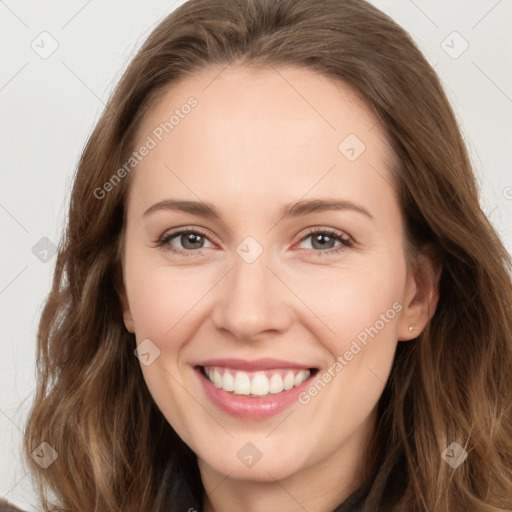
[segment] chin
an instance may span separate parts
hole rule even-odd
[[[271,482],[288,478],[302,469],[305,469],[306,465],[302,459],[299,461],[296,453],[283,454],[281,448],[262,450],[259,459],[256,451],[252,447],[242,444],[242,449],[238,448],[235,450],[226,450],[221,454],[209,454],[207,458],[203,458],[200,464],[205,464],[211,467],[216,472],[225,476],[229,475],[231,479],[260,482]],[[254,450],[252,461],[249,454],[251,450]],[[227,453],[233,453],[234,457],[230,456],[226,457]]]

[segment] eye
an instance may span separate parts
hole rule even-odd
[[[174,253],[185,255],[193,255],[200,252],[198,250],[212,246],[207,234],[197,229],[185,228],[164,234],[156,243],[156,245]],[[211,245],[204,246],[205,242]]]
[[[170,232],[163,235],[156,241],[155,246],[176,254],[188,256],[198,255],[202,254],[201,249],[213,247],[213,244],[210,242],[208,234],[196,228],[191,228],[187,227]],[[344,233],[329,229],[325,229],[313,228],[300,240],[299,245],[310,239],[309,246],[303,249],[312,249],[315,256],[326,256],[340,253],[348,247],[352,247],[353,243],[352,239]]]
[[[309,246],[305,249],[312,249],[316,251],[315,256],[325,256],[339,253],[343,251],[348,247],[352,247],[353,243],[352,239],[344,233],[329,229],[312,228],[306,236],[301,239],[300,243],[303,243],[310,238]]]

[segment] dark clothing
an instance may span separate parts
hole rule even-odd
[[[0,512],[23,512],[22,510],[11,504],[5,500],[0,498]]]

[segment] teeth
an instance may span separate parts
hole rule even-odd
[[[226,391],[234,391],[234,379],[233,375],[229,372],[225,372],[223,377],[222,388]]]
[[[223,384],[223,378],[220,373],[216,368],[213,373],[213,383],[217,388],[221,388]]]
[[[292,372],[288,372],[283,381],[283,384],[284,390],[289,390],[293,388],[295,379],[293,374]]]
[[[251,382],[249,376],[244,372],[238,371],[235,376],[234,381],[234,393],[237,394],[246,395],[250,394]]]
[[[274,374],[270,379],[269,386],[269,391],[274,394],[283,391],[284,387],[283,385],[283,381],[282,377],[278,374]]]
[[[307,379],[310,374],[310,370],[288,371],[285,373],[281,370],[251,373],[251,377],[247,372],[208,367],[205,367],[205,372],[209,379],[216,387],[239,395],[266,396],[270,393],[274,394],[289,390],[299,385]]]
[[[259,396],[266,396],[269,392],[269,380],[264,373],[257,373],[253,378],[251,382],[251,394]]]
[[[302,375],[300,373],[296,375],[294,379],[294,386],[296,386],[300,385],[303,381]]]

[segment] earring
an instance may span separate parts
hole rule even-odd
[[[408,327],[409,332],[413,332],[411,331],[415,330],[415,327],[411,325],[411,326]]]

